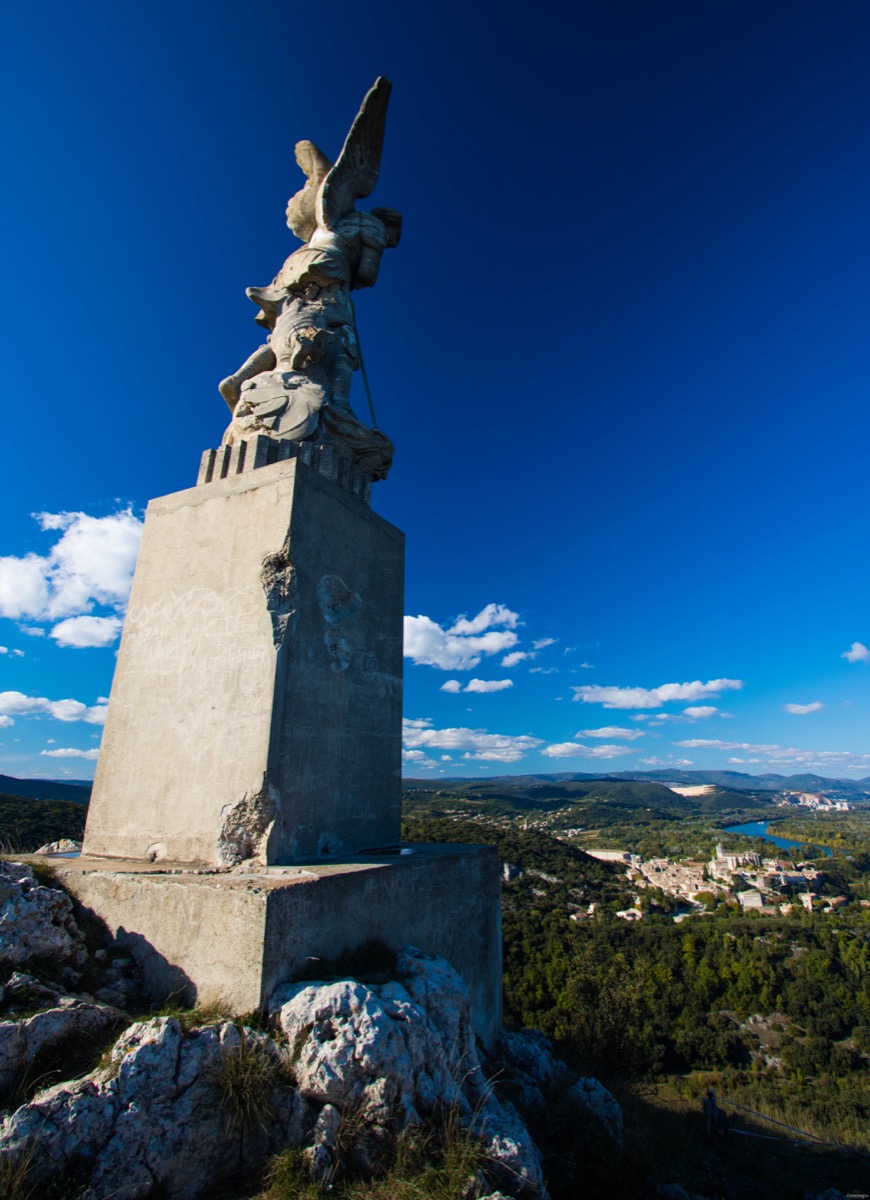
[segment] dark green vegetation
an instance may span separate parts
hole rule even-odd
[[[5,853],[30,853],[47,843],[65,838],[82,840],[87,813],[87,804],[70,800],[36,799],[28,796],[0,794],[0,845]]]
[[[833,914],[742,915],[734,904],[676,925],[668,914],[667,897],[654,898],[644,921],[629,925],[614,916],[632,900],[621,868],[592,860],[578,848],[538,829],[523,830],[525,816],[506,823],[503,813],[463,822],[448,808],[445,817],[407,820],[409,839],[489,842],[521,872],[503,885],[506,1023],[545,1029],[571,1064],[606,1081],[626,1107],[627,1145],[618,1165],[609,1160],[606,1179],[569,1130],[535,1131],[549,1146],[555,1200],[578,1194],[609,1196],[644,1195],[648,1176],[733,1200],[802,1197],[808,1188],[854,1190],[870,1169],[870,1159],[805,1141],[760,1118],[768,1116],[829,1142],[870,1151],[866,1076],[870,1055],[870,910],[859,903],[870,885],[870,852],[826,859],[822,895],[847,895],[848,903]],[[608,826],[601,844],[624,847],[623,834],[672,857],[709,850],[717,839],[746,850],[756,843],[720,833],[717,817],[640,819]],[[700,1115],[703,1092],[712,1084],[736,1128],[762,1136],[707,1140]],[[452,800],[451,796],[409,796],[411,812]]]
[[[769,827],[769,832],[782,837],[830,847],[836,855],[859,855],[870,851],[870,808],[856,808],[849,812],[826,812],[790,809],[778,814]]]

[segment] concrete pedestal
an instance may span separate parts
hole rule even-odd
[[[400,834],[403,534],[370,510],[355,474],[327,456],[289,459],[263,466],[243,443],[222,458],[223,479],[212,461],[200,486],[150,502],[113,686],[85,837],[85,855],[231,866],[252,858],[266,865],[340,857],[397,846]]]
[[[228,872],[196,871],[167,864],[160,870],[142,863],[120,863],[90,858],[56,862],[63,884],[107,924],[111,933],[140,963],[148,989],[158,999],[175,994],[185,1003],[219,1001],[241,1014],[265,1004],[276,987],[301,976],[317,977],[318,961],[331,962],[375,938],[395,949],[406,943],[447,958],[470,987],[475,1028],[484,1042],[491,1045],[501,1024],[501,956],[500,871],[496,850],[485,846],[426,845],[409,847],[398,856],[362,857],[339,864],[316,863]]]
[[[403,535],[367,507],[369,480],[329,447],[261,438],[206,453],[197,487],[152,501],[148,511],[110,702],[85,836],[84,857],[58,867],[67,886],[141,963],[146,985],[155,998],[175,994],[188,1003],[219,1000],[240,1014],[265,1004],[277,987],[376,938],[394,948],[407,944],[446,957],[470,985],[476,1030],[487,1043],[495,1037],[501,1020],[500,876],[496,852],[488,847],[429,846],[396,853],[400,837]]]

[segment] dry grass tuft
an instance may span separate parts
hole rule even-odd
[[[377,1179],[363,1179],[352,1171],[354,1145],[365,1135],[365,1121],[361,1114],[355,1111],[347,1114],[346,1128],[338,1133],[336,1173],[328,1183],[328,1191],[339,1200],[457,1200],[484,1166],[484,1156],[479,1142],[462,1123],[456,1111],[449,1110],[438,1118],[403,1131],[392,1141],[392,1152]],[[275,1157],[267,1170],[264,1190],[254,1200],[318,1200],[324,1195],[324,1184],[311,1180],[304,1152],[290,1149]]]
[[[275,1090],[283,1084],[289,1084],[288,1067],[272,1048],[257,1038],[249,1036],[241,1028],[239,1045],[224,1054],[217,1076],[217,1083],[221,1093],[223,1106],[233,1127],[247,1129],[266,1126],[274,1117],[272,1105]]]

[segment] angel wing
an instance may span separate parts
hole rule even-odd
[[[333,229],[341,219],[354,209],[355,201],[371,194],[377,182],[383,145],[387,107],[392,85],[386,77],[379,77],[367,94],[348,134],[338,159],[325,178],[316,199],[316,219],[318,227]]]
[[[333,164],[313,142],[301,141],[296,144],[295,151],[296,161],[307,177],[305,185],[288,202],[286,213],[288,226],[304,243],[309,241],[317,226],[317,196],[323,182],[331,171]]]

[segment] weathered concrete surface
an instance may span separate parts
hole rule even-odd
[[[502,1004],[500,874],[496,850],[483,846],[428,845],[410,847],[400,856],[362,857],[341,864],[318,861],[293,867],[252,868],[243,872],[196,871],[163,863],[161,870],[147,864],[88,859],[66,860],[57,867],[63,882],[87,908],[99,914],[123,947],[139,961],[147,987],[157,998],[178,992],[189,1002],[219,999],[240,1014],[266,1004],[276,987],[356,949],[370,939],[378,939],[395,949],[408,943],[449,960],[468,985],[475,1031],[490,1045],[500,1029]]]
[[[309,857],[345,856],[395,845],[399,842],[403,567],[403,535],[355,496],[295,458],[151,501],[149,508],[113,687],[84,842],[85,855],[229,866],[253,857],[264,864],[287,863]]]

